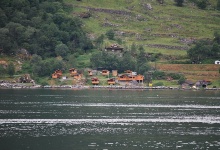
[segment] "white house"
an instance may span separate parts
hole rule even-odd
[[[216,59],[215,64],[219,64],[220,66],[220,60],[217,60]]]

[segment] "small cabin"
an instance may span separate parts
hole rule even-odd
[[[215,64],[219,64],[220,66],[220,61],[218,59],[217,61],[216,59]]]
[[[116,44],[112,44],[111,46],[107,47],[105,47],[105,51],[107,51],[107,52],[116,54],[120,57],[122,57],[123,52],[123,48],[120,47]]]
[[[69,72],[71,76],[74,76],[78,74],[77,69],[73,68],[69,69]]]
[[[118,81],[128,81],[128,76],[125,74],[120,75],[118,77]]]
[[[200,80],[196,82],[195,85],[197,87],[201,87],[205,88],[212,83],[210,82],[212,81]]]
[[[63,77],[62,76],[62,71],[58,69],[59,70],[57,70],[52,74],[52,78],[55,79]]]
[[[132,75],[132,71],[131,70],[127,70],[126,69],[125,74]]]
[[[95,77],[96,78],[92,78],[91,80],[93,85],[98,85],[99,83],[99,79]]]
[[[109,71],[107,70],[102,70],[102,75],[104,76],[108,76],[109,75]]]
[[[144,76],[139,74],[140,75],[135,76],[135,80],[140,83],[141,82],[143,82],[144,78]]]
[[[140,75],[130,75],[130,73],[128,74],[123,74],[118,76],[118,81],[137,81],[138,83],[142,82],[142,84],[144,80],[144,76],[139,74]]]
[[[93,74],[92,70],[88,70],[88,75],[90,76],[94,75]]]
[[[80,80],[81,79],[83,75],[78,73],[75,75],[74,74],[74,79]]]
[[[136,76],[130,75],[128,75],[128,81],[132,81],[136,80]]]
[[[53,73],[52,76],[53,79],[57,79],[58,77],[59,76],[55,73]]]
[[[116,70],[112,70],[112,76],[116,77],[118,75],[118,71]]]
[[[115,85],[115,79],[113,78],[109,79],[107,81],[109,85]]]
[[[115,44],[110,45],[112,46],[106,47],[105,46],[105,50],[108,51],[117,52],[122,53],[123,52],[123,48],[119,47],[119,45]]]

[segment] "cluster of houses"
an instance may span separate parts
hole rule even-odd
[[[115,85],[117,81],[119,84],[119,82],[130,83],[134,82],[137,83],[143,83],[144,79],[144,76],[139,74],[138,73],[138,76],[136,72],[132,72],[131,70],[127,70],[122,74],[118,74],[117,70],[112,70],[112,78],[108,78],[107,83],[110,85]],[[99,83],[99,79],[97,77],[92,77],[94,78],[91,78],[93,86],[94,85],[98,85]],[[109,76],[110,72],[111,71],[106,70],[102,70],[101,74],[104,76]]]
[[[182,88],[185,89],[189,89],[194,88],[192,89],[201,88],[199,87],[205,88],[209,85],[211,85],[211,81],[203,80],[199,80],[195,82],[188,80],[187,80],[182,84]]]
[[[126,70],[123,74],[118,74],[118,71],[116,70],[112,70],[111,72],[108,70],[102,70],[102,71],[98,73],[102,76],[106,76],[107,78],[106,80],[108,85],[115,85],[115,84],[120,82],[127,83],[143,83],[144,79],[144,76],[130,70]],[[100,84],[100,80],[97,75],[98,70],[88,70],[88,76],[90,76],[91,82],[91,84],[95,85],[99,85]],[[74,78],[74,79],[79,80],[83,78],[83,74],[78,72],[77,69],[73,68],[72,68],[70,69],[69,70],[69,75]],[[61,78],[66,79],[66,77],[63,77],[62,71],[58,69],[52,74],[52,78],[55,79]],[[111,73],[111,77],[110,79],[110,75]]]
[[[77,69],[73,68],[72,68],[68,70],[70,71],[69,72],[70,76],[74,78],[75,79],[80,80],[83,76],[83,74],[82,73],[78,73]],[[59,69],[57,70],[52,74],[52,78],[55,79],[60,79],[61,78],[65,79],[68,77],[64,76],[63,75],[62,70]]]

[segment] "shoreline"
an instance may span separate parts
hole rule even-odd
[[[65,85],[57,86],[59,85],[54,86],[50,86],[46,85],[47,86],[35,85],[29,85],[21,84],[7,83],[3,83],[1,84],[0,85],[0,89],[69,89],[78,90],[91,89],[106,90],[104,89],[111,90],[220,90],[220,88],[184,88],[175,87],[165,86],[148,87],[146,86],[129,86],[111,85],[104,86],[94,85],[89,86],[81,85]]]

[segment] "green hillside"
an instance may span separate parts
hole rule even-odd
[[[192,42],[199,39],[213,39],[213,32],[220,29],[220,11],[215,10],[217,1],[213,0],[208,1],[207,6],[204,10],[198,8],[196,4],[191,1],[184,2],[182,7],[177,7],[175,0],[166,0],[161,5],[158,1],[146,0],[83,0],[79,1],[75,0],[65,0],[65,2],[73,6],[72,16],[81,16],[84,24],[83,27],[90,36],[94,39],[112,29],[115,31],[117,38],[123,39],[122,40],[123,45],[128,47],[133,43],[144,46],[145,50],[148,52],[159,53],[171,55],[185,55],[187,50]],[[90,17],[83,18],[83,14],[89,14]],[[105,41],[106,45],[114,41]]]
[[[185,64],[192,64],[193,67],[198,64],[213,64],[214,61],[219,59],[220,53],[220,0],[132,0],[27,0],[0,0],[0,79],[8,78],[12,79],[23,74],[30,74],[35,81],[44,84],[48,84],[54,71],[61,69],[64,74],[69,74],[69,68],[77,68],[82,73],[89,69],[96,69],[104,68],[110,70],[118,70],[119,74],[127,70],[132,70],[147,77],[149,72],[155,72],[164,75],[164,80],[166,75],[174,74],[176,80],[184,79],[205,79],[210,76],[210,81],[219,82],[219,69],[218,64],[213,74],[202,73],[194,67],[193,74],[184,69]],[[107,52],[103,51],[107,47],[112,46],[112,44],[121,50],[116,52],[114,47]],[[167,67],[171,64],[182,64],[177,66],[182,69],[179,70]],[[163,64],[167,65],[164,70]],[[208,72],[204,68],[203,72]],[[195,75],[195,71],[200,73]],[[52,79],[51,83],[56,81]]]

